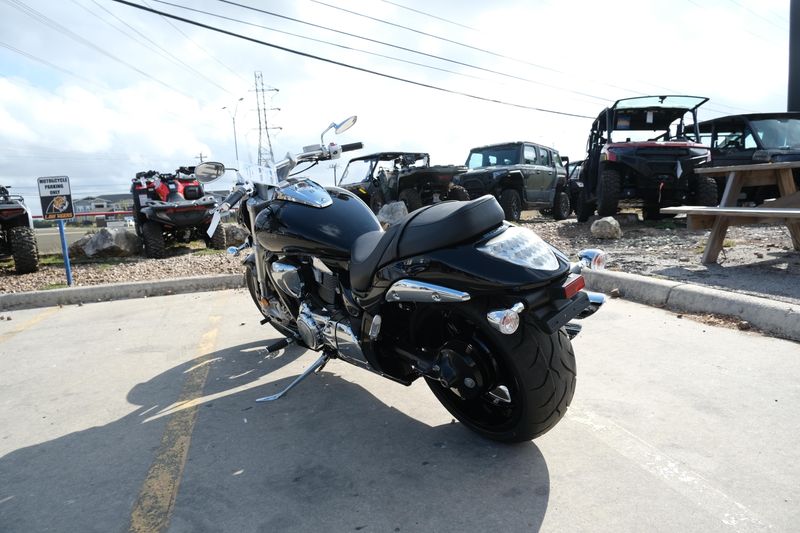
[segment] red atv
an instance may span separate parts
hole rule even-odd
[[[146,256],[152,258],[162,258],[166,256],[166,244],[170,242],[188,242],[201,238],[205,240],[207,246],[214,249],[226,249],[225,233],[222,225],[218,225],[212,237],[206,236],[217,201],[213,195],[206,195],[202,185],[194,176],[194,167],[179,167],[174,173],[160,173],[152,170],[137,173],[130,188],[133,195],[136,234],[142,238]]]

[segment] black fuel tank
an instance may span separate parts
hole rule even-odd
[[[326,188],[332,199],[332,204],[322,208],[284,200],[273,200],[266,209],[262,210],[256,218],[255,224],[256,236],[260,246],[272,252],[284,254],[298,254],[349,260],[352,243],[361,235],[367,232],[380,230],[381,226],[369,207],[354,195],[346,190],[334,187]]]

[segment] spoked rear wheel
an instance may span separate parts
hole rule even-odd
[[[517,332],[511,335],[503,335],[488,326],[484,312],[471,307],[463,307],[440,315],[439,323],[427,330],[426,343],[438,343],[437,358],[443,374],[458,375],[459,380],[448,385],[430,378],[425,378],[433,393],[450,413],[469,428],[490,439],[503,442],[518,442],[527,441],[543,434],[553,427],[563,417],[574,394],[576,378],[574,353],[567,335],[563,330],[551,335],[542,332],[528,319],[523,320]]]

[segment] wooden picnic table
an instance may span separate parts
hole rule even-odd
[[[795,185],[792,169],[800,167],[800,161],[795,162],[769,163],[721,167],[698,168],[694,171],[699,174],[726,176],[726,183],[719,207],[687,206],[664,208],[659,211],[666,214],[686,213],[687,217],[687,228],[692,229],[712,229],[702,257],[702,263],[716,263],[729,226],[771,222],[782,222],[787,226],[795,250],[800,250],[800,194]],[[779,197],[754,207],[736,207],[736,202],[744,186],[778,185]]]

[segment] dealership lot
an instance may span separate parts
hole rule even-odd
[[[261,325],[245,291],[215,292],[0,313],[14,319],[0,321],[0,531],[59,531],[179,531],[484,531],[499,528],[508,531],[729,531],[794,530],[800,522],[799,453],[800,347],[797,343],[706,325],[656,309],[614,299],[584,323],[584,331],[574,342],[578,363],[578,388],[568,415],[553,431],[531,443],[509,447],[485,441],[454,422],[421,381],[407,389],[335,360],[276,404],[255,404],[254,399],[276,391],[316,358],[297,346],[268,357],[262,348],[278,334]]]

